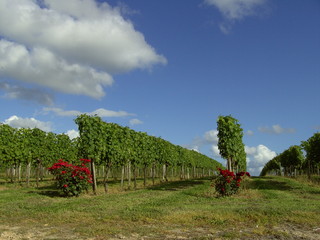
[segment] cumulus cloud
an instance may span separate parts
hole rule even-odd
[[[218,136],[217,138],[218,131],[216,130],[210,130],[206,132],[205,133],[203,136],[194,138],[192,142],[192,143],[187,146],[186,147],[190,149],[196,149],[199,151],[202,146],[213,144],[218,142]]]
[[[277,155],[274,151],[271,150],[267,147],[261,144],[256,147],[253,147],[245,146],[245,151],[247,155],[247,168],[249,172],[253,175],[259,175],[261,171],[265,164]]]
[[[97,109],[91,112],[83,112],[75,110],[64,110],[60,108],[52,107],[46,107],[42,109],[45,113],[49,112],[53,112],[59,116],[77,116],[83,114],[93,115],[97,115],[101,117],[121,117],[134,116],[135,114],[130,113],[123,111],[115,111],[109,110],[102,108]]]
[[[267,0],[204,0],[204,2],[208,5],[216,7],[219,10],[226,20],[225,22],[220,23],[219,28],[220,26],[220,29],[223,33],[228,34],[231,30],[233,23],[236,21],[242,20],[244,18],[250,16],[259,15],[261,8],[266,5]]]
[[[261,144],[255,147],[245,146],[245,150],[247,157],[247,169],[253,176],[259,175],[264,165],[270,160],[276,156],[276,153],[263,145]],[[218,135],[217,137],[218,131],[216,130],[210,130],[205,133],[202,137],[198,137],[193,140],[192,144],[186,147],[199,151],[202,146],[209,145],[210,147],[210,151],[213,157],[218,159],[224,164],[226,163],[225,159],[222,159],[218,146]],[[248,135],[253,134],[253,132],[249,130],[246,134]]]
[[[285,128],[281,127],[278,123],[277,125],[274,125],[270,127],[267,126],[261,127],[258,128],[259,131],[264,133],[275,134],[293,133],[294,133],[297,131],[293,128]]]
[[[38,128],[44,131],[48,132],[52,131],[52,126],[51,122],[44,122],[37,120],[34,118],[22,118],[14,115],[4,121],[4,124],[6,124],[12,127],[17,128],[29,128],[33,129],[34,128]]]
[[[217,145],[212,145],[211,148],[211,150],[214,156],[219,157],[221,157],[219,149]]]
[[[0,75],[11,78],[31,83],[37,83],[55,90],[66,93],[87,95],[91,97],[98,98],[102,97],[104,93],[102,86],[111,85],[113,81],[111,76],[108,74],[103,72],[99,72],[90,67],[76,63],[70,64],[67,61],[45,48],[35,47],[30,50],[28,50],[26,46],[5,40],[0,40]]]
[[[142,124],[144,123],[140,120],[136,118],[132,119],[129,121],[129,124],[133,126],[133,125],[137,125]]]
[[[40,1],[30,0],[0,0],[0,35],[2,39],[0,43],[0,77],[7,77],[26,82],[36,83],[66,93],[87,95],[98,99],[104,95],[103,87],[112,85],[112,74],[124,72],[139,68],[143,69],[151,67],[155,64],[166,64],[166,58],[157,54],[154,48],[145,41],[143,34],[135,30],[133,24],[129,21],[124,19],[119,8],[114,8],[105,2],[100,4],[93,0],[44,0]]]
[[[261,144],[255,147],[245,146],[245,151],[247,156],[246,161],[247,159],[247,170],[251,175],[255,176],[259,175],[262,169],[267,162],[276,156],[276,153],[265,146]],[[217,145],[213,144],[210,149],[214,157],[221,158],[221,156]]]
[[[209,130],[211,131],[207,131],[204,135],[205,144],[206,143],[217,143],[218,141],[218,135],[217,137],[218,131],[216,130]]]
[[[71,140],[72,139],[76,138],[80,136],[78,131],[71,129],[73,130],[69,130],[66,132],[66,136],[67,134]]]
[[[53,105],[54,99],[53,95],[45,92],[39,89],[33,88],[26,88],[21,86],[13,85],[4,82],[0,82],[0,89],[4,90],[6,92],[4,96],[5,98],[12,99],[20,99],[24,100],[31,101],[44,105],[48,105],[49,106]]]

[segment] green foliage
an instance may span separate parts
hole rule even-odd
[[[316,173],[316,169],[320,167],[320,132],[316,133],[306,141],[302,141],[300,146],[296,145],[290,147],[272,159],[265,165],[260,174],[261,176],[265,176],[267,174],[271,172],[276,172],[280,173],[282,166],[284,170],[284,174],[292,175],[294,170],[303,170],[308,172],[309,178],[311,173]],[[303,150],[305,151],[305,157]]]
[[[217,167],[221,167],[220,163],[200,153],[173,144],[159,137],[150,136],[146,133],[138,132],[114,123],[107,123],[103,121],[97,116],[89,116],[84,114],[77,117],[75,120],[79,127],[80,137],[72,140],[65,134],[57,134],[50,132],[45,132],[39,129],[16,129],[4,124],[0,124],[0,160],[1,168],[12,170],[13,180],[16,176],[19,168],[19,173],[25,174],[27,184],[32,175],[37,175],[37,185],[39,179],[42,179],[45,173],[44,169],[52,165],[56,159],[67,159],[71,163],[76,162],[80,158],[90,159],[97,165],[106,167],[106,172],[112,168],[116,172],[118,168],[126,166],[133,167],[135,172],[139,168],[152,168],[153,173],[159,175],[160,167],[170,168],[172,170],[179,168],[180,171],[186,173],[189,178],[191,169],[194,173],[206,170],[210,170],[214,171]],[[198,178],[198,174],[192,174]]]
[[[290,168],[293,168],[298,169],[301,167],[304,160],[304,157],[300,146],[295,145],[290,147],[281,154],[280,158],[280,162],[283,167],[287,170]]]
[[[37,128],[31,129],[20,128],[18,129],[13,128],[5,124],[0,124],[0,164],[11,171],[9,176],[12,182],[18,177],[19,181],[21,181],[21,170],[24,166],[26,169],[25,173],[27,183],[28,185],[32,167],[36,167],[37,180],[43,177],[43,169],[53,164],[54,160],[60,157],[74,161],[77,157],[77,152],[76,140],[71,141],[67,135],[63,134],[58,135],[51,132],[47,133]]]
[[[281,172],[281,167],[285,168],[284,169],[284,174],[289,175],[293,174],[293,171],[297,169],[301,169],[302,166],[305,159],[302,150],[300,146],[295,145],[290,147],[272,159],[265,165],[260,174],[261,176],[265,176],[268,173],[273,171],[274,172]]]
[[[265,176],[269,173],[271,172],[280,173],[281,171],[281,166],[280,161],[281,155],[278,155],[271,160],[266,163],[266,164],[263,168],[260,174],[260,176]]]
[[[234,169],[238,171],[246,171],[246,155],[243,142],[242,141],[243,134],[243,130],[237,120],[230,115],[228,116],[219,116],[217,121],[218,139],[218,146],[220,154],[223,158],[227,159],[228,165],[228,170],[232,171]]]
[[[15,147],[16,134],[16,130],[8,125],[4,124],[0,124],[0,160],[4,165],[9,166],[13,164],[14,158],[19,148]]]
[[[316,133],[306,141],[302,141],[302,144],[301,144],[303,148],[306,152],[306,157],[308,161],[310,161],[311,164],[320,164],[320,132],[318,132]]]
[[[183,165],[191,167],[191,166],[208,169],[214,169],[222,164],[200,153],[177,146],[165,140],[158,137],[150,136],[142,132],[137,132],[125,127],[120,126],[114,123],[107,123],[103,121],[97,116],[79,115],[75,121],[79,125],[80,137],[79,142],[80,156],[85,158],[94,157],[98,165],[113,166],[118,167],[123,166],[130,161],[134,166],[141,165],[145,167],[154,164],[159,164],[169,166]]]
[[[75,119],[75,122],[78,126],[80,137],[79,143],[78,148],[79,146],[79,151],[82,157],[87,158],[93,160],[99,164],[103,151],[105,151],[105,140],[104,138],[105,134],[105,130],[104,126],[100,117],[96,116],[89,116],[85,114],[82,114]]]

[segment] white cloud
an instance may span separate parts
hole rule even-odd
[[[48,132],[52,131],[52,126],[51,122],[44,122],[37,120],[34,118],[22,118],[14,115],[4,121],[4,124],[10,125],[11,127],[18,128],[29,128],[33,129],[34,128],[38,128],[44,131]]]
[[[255,147],[245,146],[245,151],[247,156],[246,161],[247,159],[247,169],[250,173],[250,174],[255,176],[260,174],[260,172],[265,164],[270,160],[276,156],[276,153],[263,145],[261,144]],[[218,158],[222,163],[226,161],[221,157],[220,152],[218,146],[218,136],[217,138],[218,130],[210,130],[205,133],[202,137],[198,137],[193,140],[193,143],[186,147],[191,149],[195,149],[199,151],[202,146],[206,145],[210,145],[210,150],[214,158]],[[247,133],[248,135],[253,134],[253,132],[249,130]]]
[[[277,155],[274,151],[271,150],[267,147],[261,144],[256,147],[251,147],[245,146],[245,151],[247,155],[247,166],[248,170],[251,174],[252,175],[259,175],[263,167],[266,163]]]
[[[219,149],[217,145],[212,145],[211,148],[211,150],[214,156],[219,157],[221,157]]]
[[[131,125],[135,125],[142,124],[144,123],[140,120],[136,118],[132,119],[129,121],[130,126]]]
[[[251,175],[255,176],[259,175],[264,165],[270,160],[276,156],[276,153],[265,146],[261,144],[256,147],[253,147],[245,146],[245,151],[247,155],[246,159],[247,161],[247,170]],[[213,144],[210,149],[213,154],[214,157],[221,158],[217,144]]]
[[[220,30],[225,34],[229,34],[231,32],[232,26],[230,23],[220,23],[219,26]]]
[[[195,137],[192,142],[192,143],[187,146],[186,147],[190,149],[197,149],[199,150],[202,146],[209,145],[215,143],[215,145],[218,141],[218,136],[217,138],[218,131],[216,130],[210,130],[206,132],[205,133],[203,136],[199,137]]]
[[[285,128],[281,127],[278,123],[277,125],[273,125],[272,127],[266,127],[268,126],[263,127],[259,127],[258,129],[260,132],[274,134],[279,134],[290,133],[294,133],[297,131],[293,128]]]
[[[111,85],[113,82],[112,77],[108,74],[103,72],[99,72],[92,68],[87,66],[76,64],[69,64],[64,59],[60,58],[50,51],[44,48],[36,47],[29,51],[25,46],[4,40],[0,40],[0,75],[27,82],[40,84],[58,91],[67,93],[87,95],[98,99],[104,95],[103,86]]]
[[[4,82],[0,82],[0,89],[4,90],[6,92],[4,96],[5,98],[12,99],[20,99],[24,100],[33,101],[43,105],[49,105],[47,106],[53,105],[54,99],[53,95],[45,92],[39,89],[33,88],[26,88],[21,86],[13,85]]]
[[[190,144],[184,147],[200,152],[200,149],[204,146],[210,146],[209,151],[211,151],[214,157],[216,157],[221,158],[219,150],[217,145],[218,141],[218,135],[217,137],[218,131],[215,129],[213,129],[206,132],[205,132],[203,136],[194,138],[191,144]]]
[[[255,154],[257,150],[256,151],[256,147],[251,147],[245,146],[245,150],[246,154],[250,155],[254,155]]]
[[[60,108],[52,107],[45,107],[44,109],[43,107],[43,111],[46,113],[49,112],[53,112],[59,116],[77,116],[82,114],[82,112],[75,110],[71,110],[67,111]]]
[[[208,5],[216,7],[222,14],[225,18],[227,20],[219,25],[221,31],[226,34],[230,33],[232,26],[232,24],[236,21],[242,20],[244,17],[259,15],[261,11],[261,8],[265,6],[267,0],[204,0],[204,2]]]
[[[265,4],[266,0],[205,0],[205,4],[212,5],[219,9],[219,10],[227,19],[234,20],[239,20],[247,16],[254,15],[256,15],[256,12],[257,8],[264,4]]]
[[[101,117],[121,117],[134,116],[135,114],[124,112],[126,111],[114,111],[101,108],[97,109],[92,112],[83,112],[75,110],[69,110],[67,111],[60,108],[50,107],[46,107],[42,109],[45,113],[48,112],[53,112],[59,116],[77,116],[83,114],[93,115],[97,115]]]
[[[78,131],[71,129],[73,130],[69,130],[66,132],[66,136],[67,134],[71,140],[72,139],[76,138],[80,136]]]
[[[66,93],[81,94],[99,98],[104,95],[103,87],[111,85],[113,81],[111,75],[115,73],[125,72],[138,68],[142,69],[149,68],[158,63],[166,64],[166,59],[156,53],[155,49],[148,44],[141,33],[135,30],[133,24],[122,17],[119,8],[113,8],[105,2],[100,4],[92,0],[45,0],[41,1],[29,0],[0,0],[0,35],[2,39],[0,45],[0,77],[8,77],[22,81],[36,83]],[[37,3],[41,2],[41,8]]]
[[[90,113],[87,114],[92,115],[97,115],[101,117],[119,117],[134,116],[135,114],[130,113],[123,111],[114,111],[101,108],[99,109],[98,109]]]
[[[255,133],[251,130],[248,130],[245,134],[249,136],[253,136],[254,134]]]
[[[195,148],[189,149],[194,151],[200,153],[199,149],[197,147],[193,147]]]
[[[211,131],[207,131],[204,135],[204,140],[205,138],[206,142],[211,143],[217,143],[218,141],[218,135],[217,137],[218,131],[216,130],[209,130]]]

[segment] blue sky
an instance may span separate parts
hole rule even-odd
[[[182,1],[114,0],[110,1],[78,0],[0,0],[0,121],[15,127],[38,127],[46,131],[74,135],[78,131],[73,119],[80,113],[99,114],[106,122],[113,122],[166,139],[172,143],[197,150],[219,161],[224,162],[218,155],[216,131],[216,120],[219,115],[231,115],[239,120],[244,130],[244,139],[248,160],[248,170],[257,175],[266,162],[289,147],[309,138],[320,129],[319,93],[320,85],[320,2],[316,0],[282,0],[194,0]]]

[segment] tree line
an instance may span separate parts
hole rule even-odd
[[[220,163],[198,152],[175,145],[159,137],[151,136],[143,132],[138,132],[126,127],[121,126],[117,124],[104,122],[100,117],[83,114],[77,117],[75,121],[79,129],[80,137],[71,140],[66,134],[57,134],[50,132],[45,132],[37,128],[32,129],[24,128],[17,129],[5,124],[0,124],[0,164],[1,174],[6,176],[7,181],[21,181],[25,180],[28,185],[31,176],[35,177],[37,184],[47,173],[46,169],[59,159],[64,159],[70,162],[75,162],[81,158],[92,159],[92,172],[94,180],[93,189],[96,190],[96,175],[103,178],[105,189],[107,191],[107,184],[109,176],[120,177],[122,187],[126,178],[130,187],[132,180],[134,188],[138,177],[143,178],[146,185],[146,178],[151,178],[153,183],[156,178],[164,181],[168,180],[168,176],[180,177],[181,179],[194,177],[198,177],[212,174],[219,167],[223,167]]]
[[[300,145],[291,146],[287,149],[266,163],[259,176],[264,176],[268,174],[273,174],[290,176],[294,176],[298,174],[308,174],[309,178],[311,174],[316,174],[320,175],[320,132],[317,132],[311,137],[306,141],[302,141]]]

